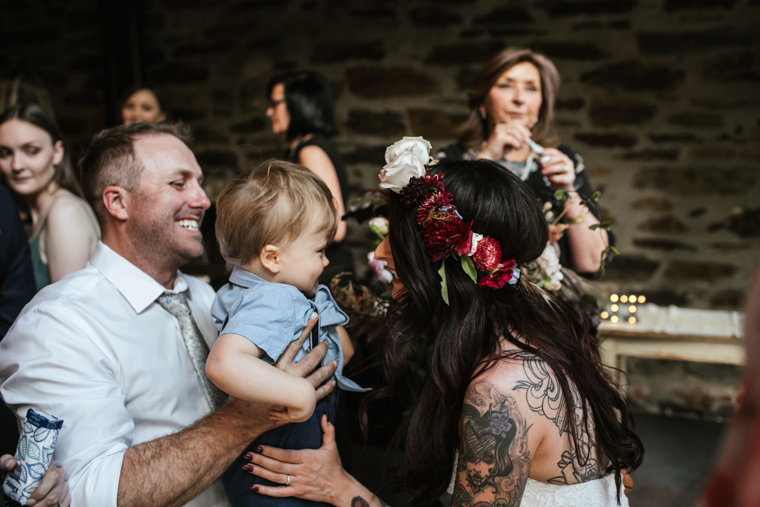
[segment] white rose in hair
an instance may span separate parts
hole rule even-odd
[[[389,189],[399,194],[412,177],[422,177],[426,172],[425,164],[429,162],[429,152],[432,147],[429,142],[421,137],[405,137],[386,149],[386,164],[380,173],[380,188]]]
[[[404,151],[411,149],[416,156],[423,161],[423,165],[428,163],[429,158],[429,154],[432,149],[432,147],[430,143],[422,137],[404,137],[399,141],[398,141],[386,149],[385,158],[386,163],[389,163],[400,155]]]

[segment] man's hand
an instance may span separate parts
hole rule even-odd
[[[43,476],[41,481],[27,501],[27,506],[53,506],[58,505],[62,507],[69,507],[71,502],[68,484],[65,478],[66,474],[65,470],[61,467],[57,467],[53,462]],[[16,459],[12,456],[7,454],[0,456],[0,470],[4,476],[16,467]]]

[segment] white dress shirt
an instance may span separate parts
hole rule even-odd
[[[23,421],[29,407],[38,408],[64,420],[54,455],[54,461],[67,470],[73,506],[116,507],[118,485],[124,453],[128,447],[182,430],[211,411],[183,340],[177,320],[155,301],[166,289],[148,275],[100,242],[86,267],[43,289],[25,308],[0,344],[0,395]],[[214,293],[210,286],[192,277],[178,273],[174,291],[184,291],[198,327],[210,347],[217,335],[210,314]],[[187,506],[200,507],[230,506],[218,479]]]

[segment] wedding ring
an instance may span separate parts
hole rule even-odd
[[[288,486],[290,484],[291,480],[290,475],[287,475],[287,483],[286,481],[285,486]]]

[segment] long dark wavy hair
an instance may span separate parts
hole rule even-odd
[[[462,269],[458,260],[445,259],[450,305],[442,300],[438,271],[440,263],[431,263],[415,218],[415,209],[405,207],[397,194],[392,194],[389,206],[389,237],[396,270],[406,289],[389,313],[389,335],[383,349],[383,367],[389,386],[371,396],[377,398],[403,390],[407,374],[407,357],[427,336],[432,339],[429,373],[414,407],[397,435],[405,444],[409,466],[403,477],[420,498],[436,498],[445,491],[449,483],[458,443],[458,428],[466,390],[477,374],[492,367],[503,357],[502,339],[506,339],[518,350],[535,354],[553,370],[561,387],[568,413],[573,412],[571,386],[575,386],[585,402],[583,421],[592,420],[599,462],[608,464],[607,472],[616,472],[616,483],[620,489],[620,470],[638,467],[643,457],[643,446],[632,430],[633,422],[627,406],[601,364],[597,341],[591,334],[588,320],[569,306],[521,278],[516,290],[479,288]],[[498,240],[504,257],[514,258],[518,264],[538,258],[548,242],[546,221],[533,191],[520,179],[492,161],[445,161],[430,167],[429,174],[442,173],[446,190],[454,195],[454,203],[465,220],[473,220],[473,230]],[[569,430],[576,449],[582,429],[570,424]]]

